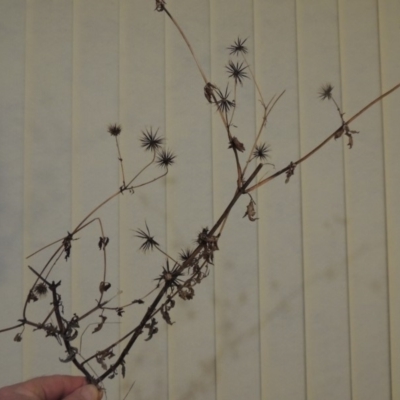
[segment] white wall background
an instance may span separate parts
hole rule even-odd
[[[394,93],[351,125],[360,132],[351,151],[343,140],[334,141],[299,168],[286,186],[283,176],[257,191],[256,200],[260,219],[254,224],[243,218],[247,198],[232,212],[209,278],[198,288],[193,301],[178,304],[171,314],[176,323],[168,329],[160,319],[160,331],[150,343],[141,340],[129,355],[126,380],[107,381],[109,399],[122,398],[135,380],[130,399],[172,399],[377,400],[400,399],[400,158],[400,92]],[[235,190],[234,164],[219,117],[203,97],[203,82],[179,34],[163,14],[154,12],[154,2],[147,0],[0,0],[0,329],[15,324],[22,314],[22,306],[33,279],[27,265],[40,268],[48,252],[26,261],[25,257],[47,243],[64,236],[96,205],[119,187],[119,168],[114,141],[107,132],[108,123],[122,123],[121,143],[127,174],[132,175],[148,160],[137,144],[142,129],[158,126],[178,158],[167,179],[118,199],[99,212],[111,242],[108,248],[108,278],[114,291],[122,289],[121,305],[146,293],[158,275],[164,258],[137,253],[140,243],[132,231],[147,222],[156,238],[171,254],[191,245],[199,230],[217,220]],[[337,128],[340,122],[333,105],[319,100],[317,93],[322,83],[331,82],[335,87],[335,95],[348,117],[400,81],[400,0],[169,0],[167,6],[185,30],[210,80],[224,88],[226,80],[227,47],[239,36],[248,39],[249,59],[266,99],[287,89],[271,116],[265,138],[272,147],[271,160],[279,169],[300,157]],[[55,340],[26,328],[21,343],[12,342],[17,330],[1,334],[0,386],[43,374],[77,372],[57,360],[65,355]],[[62,280],[66,313],[81,312],[95,305],[96,289],[101,277],[101,260],[97,249],[98,227],[93,225],[74,245],[71,262],[61,262],[56,276]],[[239,94],[235,132],[249,149],[262,116],[255,90],[248,79]],[[126,332],[143,309],[137,308],[122,319],[109,317],[106,344]],[[84,338],[84,346],[101,349],[90,329]],[[33,308],[32,318],[41,313]]]

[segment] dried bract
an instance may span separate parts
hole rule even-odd
[[[345,135],[349,137],[348,145],[350,149],[353,147],[353,134],[358,134],[359,132],[360,131],[351,130],[347,124],[344,124],[343,128],[344,130]]]
[[[288,183],[290,179],[290,177],[294,175],[294,171],[296,166],[297,165],[292,162],[291,162],[288,167],[287,171],[286,172],[286,178],[285,183]]]
[[[171,325],[175,322],[172,322],[170,317],[169,312],[174,306],[175,305],[175,301],[169,297],[168,297],[167,301],[161,306],[160,311],[163,318],[167,323],[167,324]]]
[[[230,142],[230,144],[228,148],[234,148],[239,151],[242,152],[246,151],[245,150],[244,144],[239,141],[236,137],[233,137]]]
[[[252,198],[247,206],[246,212],[243,217],[243,218],[247,216],[250,221],[254,221],[260,218],[255,218],[256,213],[255,208],[255,203],[253,199]]]
[[[16,342],[21,342],[22,340],[22,333],[17,333],[14,338],[13,340]]]
[[[104,250],[105,248],[109,242],[109,238],[107,237],[99,237],[99,239],[98,246],[100,250]]]
[[[152,339],[153,335],[157,333],[158,331],[158,327],[156,327],[157,323],[158,323],[156,319],[154,318],[152,318],[150,323],[145,324],[145,328],[149,329],[148,330],[148,337],[144,340],[147,341],[148,341]]]
[[[107,319],[107,317],[103,315],[98,316],[101,318],[101,322],[98,323],[98,324],[92,332],[93,333],[95,333],[99,331],[103,328],[104,324]]]
[[[31,290],[28,295],[27,300],[29,302],[33,301],[34,302],[38,301],[39,298],[38,297],[35,293]]]
[[[163,0],[156,0],[156,5],[155,10],[159,12],[164,11],[164,6],[165,8],[166,2]]]
[[[62,243],[64,248],[65,256],[65,260],[69,260],[68,259],[70,256],[72,245],[73,235],[69,232],[67,232],[67,236],[64,238]]]
[[[204,94],[208,102],[211,103],[213,102],[213,92],[216,88],[217,90],[216,86],[215,86],[209,82],[205,85],[204,90]]]
[[[101,281],[99,287],[99,291],[102,293],[106,292],[111,286],[111,283],[103,281]]]
[[[179,291],[179,297],[183,299],[184,300],[190,300],[194,298],[195,291],[194,291],[193,287],[189,286],[183,286]]]
[[[71,346],[68,352],[68,356],[64,359],[59,358],[59,360],[63,363],[67,363],[73,360],[78,352],[78,349],[74,347]]]

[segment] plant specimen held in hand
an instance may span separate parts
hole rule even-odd
[[[257,205],[251,193],[282,175],[288,184],[298,165],[305,161],[329,142],[347,136],[349,150],[355,145],[353,135],[359,133],[349,127],[351,123],[373,105],[398,88],[399,84],[369,103],[347,121],[333,94],[334,87],[329,84],[322,86],[319,93],[320,99],[331,101],[339,115],[341,123],[338,128],[313,149],[298,160],[288,162],[286,166],[262,178],[258,175],[267,165],[276,168],[269,161],[271,145],[262,140],[262,134],[266,128],[269,116],[284,92],[272,97],[269,101],[265,100],[257,82],[254,72],[246,58],[248,51],[246,45],[247,39],[238,38],[228,48],[230,58],[225,67],[228,77],[228,83],[220,85],[210,81],[202,68],[188,39],[162,0],[156,0],[155,11],[166,14],[181,34],[189,49],[204,81],[202,90],[207,101],[219,116],[226,135],[227,152],[232,154],[236,184],[233,196],[220,216],[212,226],[200,228],[194,240],[196,244],[193,249],[187,248],[177,256],[168,254],[158,242],[147,223],[135,230],[135,236],[141,240],[140,250],[146,253],[153,251],[161,252],[165,260],[158,274],[154,278],[154,286],[151,291],[139,295],[126,304],[113,305],[113,300],[118,297],[118,292],[110,295],[114,286],[107,279],[107,247],[110,242],[101,219],[97,214],[104,205],[126,192],[134,196],[142,188],[166,176],[176,160],[174,152],[164,146],[164,139],[158,130],[151,127],[142,131],[139,144],[149,156],[148,163],[131,176],[126,172],[119,140],[124,131],[118,123],[108,126],[108,133],[115,140],[121,173],[121,180],[118,189],[86,215],[78,225],[64,236],[30,255],[29,259],[44,249],[55,246],[55,250],[44,265],[39,268],[29,266],[35,279],[27,295],[19,323],[2,331],[16,330],[15,341],[22,341],[25,327],[31,327],[55,339],[65,348],[66,356],[59,361],[74,364],[91,384],[101,385],[105,378],[112,377],[119,373],[124,377],[128,368],[125,357],[142,334],[147,342],[155,337],[161,317],[168,324],[173,324],[171,313],[177,299],[188,300],[194,299],[196,288],[208,275],[214,264],[214,253],[219,250],[219,243],[231,211],[241,197],[246,197],[248,202],[242,216],[252,222],[257,220]],[[53,278],[54,272],[62,259],[69,260],[75,243],[89,225],[97,225],[99,233],[95,243],[103,255],[102,275],[99,280],[96,305],[88,310],[76,312],[68,316],[64,311],[63,305],[62,282]],[[85,334],[100,335],[110,315],[122,317],[128,308],[144,306],[144,311],[140,321],[115,342],[105,343],[103,348],[90,355],[83,355],[82,340]],[[254,83],[262,109],[262,116],[254,139],[250,143],[244,134],[233,135],[235,114],[241,87],[250,82]],[[42,320],[33,320],[28,313],[32,303],[43,304],[50,300],[50,309]],[[87,323],[93,315],[97,318],[94,326]],[[154,171],[150,178],[143,178],[150,171]]]

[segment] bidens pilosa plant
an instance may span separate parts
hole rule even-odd
[[[257,205],[252,195],[255,190],[282,176],[286,183],[290,181],[298,166],[331,141],[345,138],[350,150],[354,145],[354,135],[359,133],[350,127],[351,123],[381,99],[400,87],[400,83],[369,103],[356,114],[348,119],[334,97],[334,87],[330,84],[323,85],[318,94],[322,100],[330,101],[339,115],[339,127],[314,148],[298,160],[290,161],[282,168],[278,169],[270,162],[271,144],[263,141],[262,135],[266,128],[269,116],[284,93],[265,99],[246,56],[248,52],[246,38],[238,37],[227,47],[229,58],[225,67],[227,73],[228,83],[222,85],[210,81],[203,70],[187,37],[162,0],[156,0],[155,10],[166,15],[177,28],[186,44],[204,81],[203,92],[207,103],[218,114],[225,131],[227,152],[232,155],[236,185],[233,196],[223,212],[211,227],[197,227],[197,234],[193,233],[195,245],[191,247],[184,243],[182,251],[177,255],[168,254],[158,242],[147,223],[133,232],[142,241],[139,250],[147,253],[158,251],[166,260],[154,278],[154,286],[150,292],[137,294],[129,303],[114,305],[119,293],[113,291],[114,283],[107,280],[107,248],[111,239],[107,235],[101,219],[100,210],[104,205],[125,194],[135,195],[143,188],[166,176],[176,160],[174,151],[165,146],[165,141],[158,128],[143,128],[138,143],[149,156],[147,164],[131,175],[127,174],[119,138],[125,132],[117,122],[108,126],[108,133],[115,141],[121,173],[121,180],[112,194],[93,208],[80,223],[66,234],[28,257],[34,281],[27,295],[20,319],[16,325],[1,331],[16,330],[14,341],[21,342],[25,328],[31,328],[53,338],[65,348],[66,356],[59,361],[66,363],[73,363],[90,382],[100,386],[105,379],[120,374],[124,377],[130,367],[126,363],[126,356],[141,335],[147,341],[152,340],[157,333],[160,320],[173,325],[172,310],[177,300],[187,301],[195,298],[196,288],[208,275],[214,264],[214,253],[219,250],[219,243],[232,209],[243,196],[248,200],[242,216],[252,223],[257,220]],[[102,274],[97,283],[96,305],[86,310],[76,310],[70,315],[66,315],[63,304],[62,282],[53,278],[55,270],[61,263],[70,259],[74,244],[84,233],[86,228],[92,225],[98,226],[99,234],[95,239],[98,249],[103,253]],[[134,307],[143,314],[139,323],[116,341],[108,344],[104,336],[104,347],[89,355],[83,353],[82,342],[84,335],[101,335],[111,316],[123,318],[127,309]],[[254,140],[250,141],[235,125],[235,114],[241,87],[250,83],[254,85],[259,98],[262,114]],[[50,247],[55,249],[44,265],[34,266],[34,255]],[[48,311],[43,319],[33,320],[28,312],[34,302]],[[88,325],[87,321],[94,316],[98,319],[95,325]],[[267,175],[259,179],[261,171],[267,169]],[[144,180],[150,170],[154,175]]]

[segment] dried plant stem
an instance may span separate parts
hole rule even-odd
[[[229,121],[229,126],[233,125],[232,124],[233,118],[234,117],[237,103],[237,83],[238,82],[234,81],[234,88],[233,101],[235,105],[235,108],[234,106],[231,115],[231,117]],[[226,118],[227,120],[229,119],[227,118]]]
[[[123,164],[123,160],[121,154],[119,143],[118,136],[115,136],[117,149],[118,153],[118,159],[120,163],[122,177],[123,187],[126,187],[125,180],[124,168]]]
[[[116,197],[120,194],[121,194],[121,189],[110,196],[93,209],[77,226],[72,232],[72,236],[73,235],[78,232],[84,223],[96,212],[102,207],[110,201]]]
[[[179,265],[181,264],[172,257],[162,250],[159,245],[155,245],[155,248],[169,259],[175,263],[175,264]]]
[[[244,145],[233,137],[230,131],[235,113],[237,90],[237,76],[235,75],[233,103],[228,98],[229,94],[227,86],[225,94],[209,82],[188,39],[177,22],[165,7],[164,2],[160,1],[157,6],[165,12],[177,29],[185,42],[193,58],[209,92],[205,92],[208,101],[216,106],[227,134],[229,142],[234,154],[237,172],[237,184],[231,200],[210,230],[204,229],[198,239],[198,245],[185,261],[180,263],[163,251],[150,234],[146,224],[148,235],[144,231],[140,231],[148,242],[144,247],[146,251],[149,243],[167,257],[167,270],[163,267],[163,273],[157,280],[157,286],[139,300],[134,300],[122,306],[114,307],[106,306],[122,292],[107,300],[103,300],[106,289],[102,291],[102,284],[106,284],[107,268],[107,256],[104,231],[101,219],[92,216],[106,204],[127,190],[133,193],[135,189],[152,183],[167,175],[169,166],[175,156],[167,152],[165,164],[158,159],[156,163],[166,168],[164,173],[137,185],[133,185],[137,178],[156,161],[156,157],[162,138],[157,137],[157,132],[149,131],[145,133],[144,147],[153,151],[152,160],[147,164],[127,183],[119,143],[117,136],[121,131],[120,126],[110,126],[109,132],[115,136],[122,177],[122,187],[91,210],[67,236],[41,248],[26,258],[29,258],[50,246],[59,243],[58,247],[39,273],[30,266],[31,271],[36,275],[36,279],[25,301],[22,320],[15,326],[1,330],[3,332],[29,325],[42,330],[62,341],[68,356],[65,362],[70,361],[80,370],[89,382],[98,385],[107,377],[112,377],[120,366],[124,372],[125,358],[138,338],[145,330],[149,328],[149,340],[154,333],[152,329],[157,322],[154,318],[159,311],[167,322],[171,323],[168,312],[176,300],[172,299],[178,295],[186,299],[193,297],[193,289],[209,272],[209,267],[213,259],[213,252],[218,249],[217,241],[225,228],[232,209],[242,195],[249,195],[254,204],[250,192],[285,173],[290,177],[297,165],[309,158],[331,140],[346,135],[352,138],[348,125],[373,105],[400,87],[400,83],[371,102],[347,121],[343,121],[343,115],[337,103],[333,100],[342,119],[342,125],[317,146],[304,156],[277,172],[257,182],[257,177],[265,163],[251,164],[254,169],[247,179],[245,175],[250,164],[255,158],[255,152],[263,130],[266,126],[269,114],[282,96],[284,92],[277,96],[273,96],[266,106],[254,74],[244,54],[246,50],[241,53],[245,64],[252,78],[263,108],[261,124],[256,134],[251,150],[243,169],[240,162],[238,151],[244,151]],[[79,316],[75,314],[71,320],[64,318],[61,297],[57,291],[62,282],[50,282],[48,278],[54,267],[64,253],[68,259],[72,240],[76,240],[74,236],[96,220],[99,224],[101,234],[99,246],[103,253],[103,280],[100,286],[100,297],[96,305]],[[138,325],[133,329],[103,350],[85,358],[81,354],[83,336],[91,324],[87,325],[82,334],[79,351],[69,342],[78,336],[77,324],[100,309],[102,321],[93,332],[101,330],[106,318],[105,313],[109,310],[115,310],[122,316],[122,309],[137,303],[142,303],[144,298],[154,293],[152,299]],[[26,318],[28,304],[33,298],[35,286],[40,281],[52,292],[52,307],[42,323],[34,323]],[[101,362],[100,355],[107,357],[107,352],[124,342],[117,360],[98,377],[89,362],[94,359]],[[54,315],[58,326],[47,322]],[[169,269],[168,259],[175,263],[173,270]],[[238,39],[237,47],[243,46],[243,42]],[[237,69],[243,72],[242,63]],[[260,159],[265,160],[266,150]]]
[[[209,83],[205,73],[201,66],[193,49],[188,39],[178,23],[163,4],[163,9],[178,30],[190,51],[196,64],[201,75],[206,85]],[[242,175],[241,168],[236,148],[232,146],[233,151],[235,156],[238,178],[238,182],[237,184],[240,188],[242,181]],[[219,113],[227,132],[229,141],[231,141],[232,137],[230,131],[230,124],[227,119],[224,115],[222,110],[218,109]],[[217,103],[217,99],[213,93],[212,95],[214,103]]]
[[[295,167],[306,160],[319,150],[330,141],[335,138],[336,139],[343,135],[344,130],[344,126],[347,126],[371,107],[380,101],[394,91],[400,87],[400,83],[392,88],[386,92],[382,94],[368,104],[348,120],[340,127],[330,135],[322,142],[308,153],[295,162],[291,163],[287,166],[249,188],[246,192],[248,193],[258,188],[279,176],[286,172],[294,166]]]
[[[364,113],[364,112],[375,104],[382,100],[382,99],[390,94],[399,88],[400,88],[400,83],[399,83],[393,87],[389,90],[378,97],[376,99],[372,101],[363,108],[357,113],[354,115],[348,120],[346,122],[347,125],[354,121],[357,118]]]
[[[154,163],[156,156],[156,152],[153,152],[153,157],[151,161],[147,164],[131,179],[126,186],[128,186],[129,187],[138,177],[139,176],[149,167]]]
[[[0,330],[0,334],[1,333],[13,330],[24,326],[26,322],[24,321],[16,325],[6,328]]]
[[[64,240],[64,236],[63,238],[57,240],[51,243],[46,245],[27,256],[25,259],[28,259],[32,257],[42,251],[51,246]]]
[[[253,153],[259,140],[263,130],[266,126],[268,117],[274,107],[279,100],[283,95],[285,93],[285,89],[274,101],[275,96],[276,95],[274,95],[266,106],[262,106],[264,107],[264,111],[262,121],[256,138],[254,142],[251,150],[249,153],[248,159],[245,166],[243,170],[243,175],[244,175],[250,162],[254,159]],[[271,108],[268,109],[268,108],[272,102]]]
[[[206,76],[204,71],[201,66],[189,41],[181,28],[177,22],[167,9],[164,5],[163,9],[173,23],[180,33],[191,53],[202,77],[206,85],[209,82]]]
[[[96,378],[95,383],[98,384],[117,369],[121,364],[138,337],[142,333],[145,326],[153,316],[159,304],[170,287],[170,284],[167,280],[155,299],[149,307],[141,322],[133,332],[131,337],[115,363],[105,372],[100,377]],[[259,164],[249,178],[235,194],[233,198],[219,219],[214,225],[208,234],[209,238],[213,235],[219,227],[227,218],[232,208],[240,197],[241,195],[245,194],[247,186],[251,183],[262,168],[263,164]],[[201,244],[191,253],[191,256],[179,267],[179,271],[183,271],[187,267],[188,267],[196,256],[205,245]]]
[[[265,102],[261,91],[256,80],[255,75],[252,70],[243,52],[241,52],[241,55],[247,67],[248,71],[249,71],[255,86],[258,93],[259,94],[261,103],[264,108],[268,108],[267,107],[265,104]]]
[[[132,189],[134,189],[147,185],[160,179],[167,175],[168,171],[168,169],[166,169],[165,173],[164,173],[159,176],[148,181],[141,184],[135,185],[137,186],[132,186]]]
[[[116,362],[106,371],[99,377],[95,381],[96,385],[99,383],[112,373],[123,363],[125,358],[129,351],[140,335],[143,331],[145,326],[149,320],[154,310],[166,293],[170,286],[167,282],[159,293],[156,298],[148,309],[140,324],[138,326],[134,331],[134,332],[130,339],[122,351]]]
[[[59,297],[56,290],[60,282],[57,284],[52,283],[49,287],[52,293],[54,307],[56,318],[60,333],[61,338],[62,337],[66,351],[70,354],[73,350],[70,343],[64,336],[65,331],[63,322],[62,317],[60,313],[59,302]],[[77,361],[75,357],[71,360],[77,368],[83,373],[89,383],[94,383],[92,377],[84,367]]]

